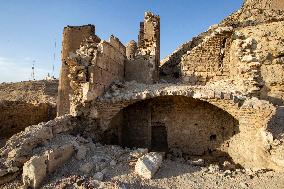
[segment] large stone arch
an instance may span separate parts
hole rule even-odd
[[[109,91],[99,98],[93,101],[88,102],[86,110],[83,111],[85,116],[97,120],[102,131],[107,130],[113,117],[121,110],[126,107],[137,102],[158,97],[171,96],[182,96],[196,99],[207,102],[223,110],[233,116],[239,122],[239,132],[230,139],[230,147],[227,152],[231,156],[235,163],[238,163],[245,167],[264,168],[272,167],[269,152],[269,142],[267,136],[269,134],[266,130],[269,121],[275,112],[275,108],[268,102],[254,98],[247,97],[230,92],[211,89],[204,87],[200,87],[184,85],[166,84],[155,84],[153,85],[143,85],[131,87],[126,87],[113,92]]]
[[[230,138],[234,135],[239,132],[238,122],[234,117],[223,110],[205,101],[179,95],[164,96],[156,97],[140,101],[129,105],[121,110],[114,116],[109,125],[109,130],[105,131],[104,140],[110,142],[129,147],[141,147],[156,151],[174,151],[191,156],[212,156],[216,157],[225,155],[228,147]]]

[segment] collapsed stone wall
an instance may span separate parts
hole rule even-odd
[[[283,9],[275,10],[271,6],[263,7],[256,6],[259,1],[246,1],[240,10],[225,19],[219,24],[212,27],[206,32],[202,34],[197,45],[188,50],[181,58],[176,58],[177,62],[173,63],[170,58],[166,59],[169,63],[161,66],[161,74],[169,82],[183,81],[192,85],[204,85],[209,82],[224,82],[231,83],[243,94],[250,96],[256,96],[259,98],[268,100],[274,104],[279,105],[283,105],[282,82],[283,68],[281,59],[282,49],[281,30],[283,23]],[[260,3],[272,4],[278,1],[263,1]],[[168,66],[174,64],[177,66]]]
[[[172,53],[163,59],[160,63],[160,78],[169,82],[178,81],[176,82],[180,81],[181,72],[180,67],[180,63],[182,59],[182,56],[186,54],[189,51],[200,44],[205,38],[207,36],[211,33],[211,28],[207,31],[202,33],[195,37],[194,37],[189,41],[183,44],[179,47]]]
[[[210,80],[220,80],[229,75],[229,66],[226,57],[226,49],[230,44],[230,36],[233,28],[229,27],[225,27],[221,28],[217,28],[211,35],[204,39],[204,41],[190,51],[188,51],[186,55],[183,55],[180,63],[181,67],[181,77],[184,82],[189,83],[195,85],[204,85]],[[217,77],[218,79],[214,78]]]
[[[179,78],[180,76],[180,69],[178,66],[181,60],[182,55],[186,54],[190,49],[192,49],[194,39],[191,41],[189,41],[183,44],[171,54],[169,55],[160,62],[160,78],[166,80],[174,80],[174,78]]]
[[[85,101],[89,101],[95,99],[99,96],[102,95],[112,82],[117,81],[122,81],[124,78],[124,64],[126,56],[126,52],[125,48],[115,36],[111,36],[108,42],[103,40],[97,42],[95,38],[90,38],[84,41],[79,49],[73,54],[69,57],[69,75],[70,83],[73,93],[71,101],[70,112],[71,114],[76,115],[79,105]]]
[[[19,132],[23,130],[28,126],[37,124],[41,122],[45,122],[54,119],[56,116],[56,108],[50,104],[48,103],[33,104],[21,101],[1,101],[0,104],[1,113],[0,114],[0,138],[9,138],[14,134]]]

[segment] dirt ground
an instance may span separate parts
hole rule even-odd
[[[240,168],[236,168],[232,163],[225,167],[223,162],[213,164],[207,163],[196,165],[191,161],[181,158],[165,157],[159,170],[152,179],[144,179],[135,173],[134,168],[137,158],[136,159],[137,149],[122,148],[118,146],[104,145],[87,141],[80,138],[68,135],[59,137],[57,141],[70,141],[75,142],[77,147],[87,149],[86,154],[78,158],[80,150],[77,149],[72,158],[45,179],[41,188],[79,188],[77,189],[108,188],[133,189],[146,188],[150,189],[175,188],[188,189],[186,188],[203,189],[208,189],[219,188],[225,189],[232,188],[275,189],[284,188],[284,173],[279,173],[267,170],[257,171],[247,170]],[[19,175],[16,180],[7,184],[0,186],[0,188],[6,189],[19,188],[22,186],[21,175]],[[97,173],[104,175],[98,179]],[[89,169],[82,169],[86,164]]]

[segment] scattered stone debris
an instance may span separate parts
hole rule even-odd
[[[200,159],[196,160],[189,160],[188,163],[195,166],[203,166],[204,164],[204,160],[203,159]]]
[[[95,25],[69,26],[64,28],[63,36],[62,67],[59,87],[57,117],[47,122],[33,123],[29,126],[25,125],[11,137],[4,138],[3,146],[0,151],[0,183],[2,188],[178,188],[260,188],[283,188],[284,153],[284,94],[283,90],[284,82],[284,38],[283,26],[284,20],[284,4],[277,0],[265,1],[246,0],[241,9],[183,45],[160,62],[160,17],[150,12],[145,13],[144,22],[140,23],[138,43],[132,40],[125,46],[113,35],[106,41],[99,38],[95,33]],[[48,95],[36,93],[30,96],[34,104],[50,99]],[[27,93],[21,93],[18,98],[23,99]],[[4,107],[10,107],[9,103],[2,103]]]

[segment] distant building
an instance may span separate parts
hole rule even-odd
[[[50,76],[49,72],[46,77],[43,79],[49,81],[57,79],[53,76]]]

